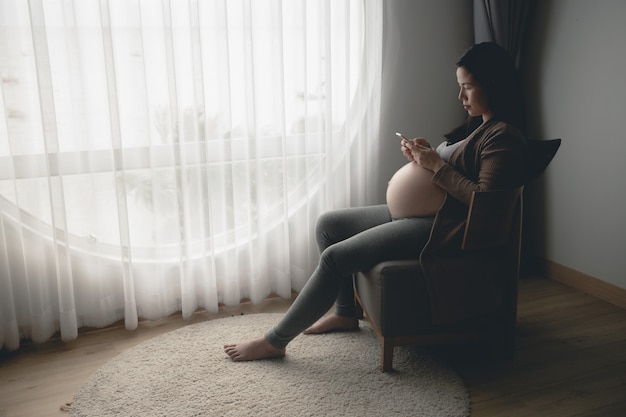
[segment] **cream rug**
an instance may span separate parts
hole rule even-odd
[[[366,322],[361,322],[362,331],[356,332],[298,336],[289,346],[285,358],[251,362],[232,362],[222,351],[223,342],[234,342],[260,335],[281,318],[282,314],[255,314],[213,320],[191,325],[156,337],[121,353],[94,373],[84,384],[75,396],[70,416],[169,416],[289,416],[392,416],[469,417],[469,397],[462,381],[457,374],[422,350],[415,348],[396,348],[394,359],[395,372],[382,374],[379,369],[380,346],[374,333]]]

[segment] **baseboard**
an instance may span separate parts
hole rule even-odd
[[[620,287],[562,265],[548,260],[543,260],[543,269],[546,276],[557,281],[582,291],[626,310],[626,289]]]

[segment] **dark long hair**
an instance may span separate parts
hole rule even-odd
[[[488,100],[490,110],[496,118],[513,125],[523,132],[524,128],[523,101],[519,76],[514,63],[509,54],[497,44],[492,42],[485,42],[474,45],[467,50],[456,63],[457,67],[462,67],[470,73],[474,79],[484,90]],[[467,123],[446,135],[448,139],[454,141],[459,140],[466,136],[482,122],[476,118],[470,118]],[[459,139],[459,135],[464,136]]]

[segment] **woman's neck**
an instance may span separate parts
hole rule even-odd
[[[492,113],[484,113],[482,116],[483,124],[487,122],[494,117]]]

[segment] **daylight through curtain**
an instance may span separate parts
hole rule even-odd
[[[73,340],[82,326],[102,327],[123,318],[128,329],[136,328],[139,318],[156,319],[180,310],[186,319],[199,307],[214,312],[220,303],[235,305],[246,297],[257,303],[273,292],[286,298],[303,286],[319,256],[312,233],[318,214],[330,209],[368,203],[374,194],[368,189],[376,173],[374,149],[378,131],[382,29],[382,6],[379,0],[160,0],[9,0],[0,2],[0,244],[0,346],[17,350],[22,337],[44,342],[59,331],[63,340]]]

